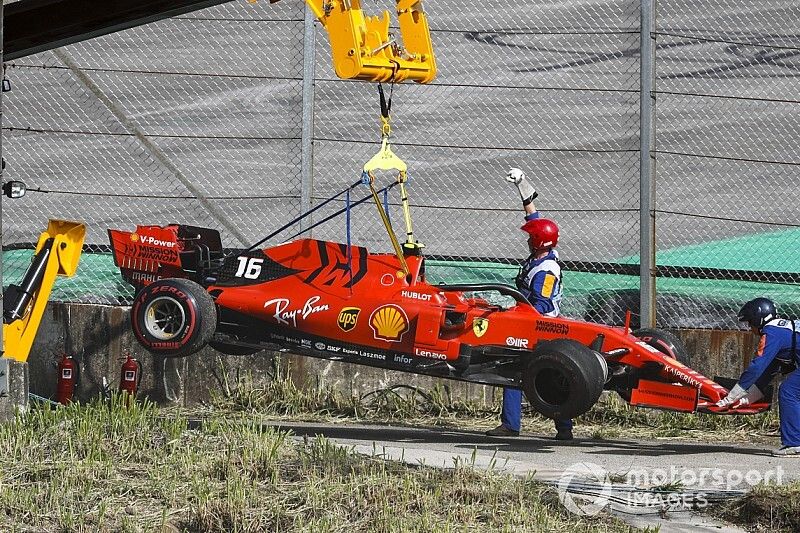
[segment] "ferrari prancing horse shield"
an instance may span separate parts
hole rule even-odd
[[[473,331],[476,337],[481,337],[485,334],[488,329],[489,325],[489,320],[484,318],[477,317],[473,319]]]

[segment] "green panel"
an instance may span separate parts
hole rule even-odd
[[[657,251],[656,260],[657,265],[713,268],[770,272],[779,271],[783,272],[800,273],[800,228],[782,231],[756,234],[667,250]],[[639,255],[622,258],[619,262],[638,265]],[[776,265],[776,257],[780,263]]]

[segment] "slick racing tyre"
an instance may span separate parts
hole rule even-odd
[[[135,338],[150,352],[167,357],[180,357],[187,356],[201,349],[209,341],[215,330],[217,322],[216,308],[212,298],[203,287],[193,281],[177,278],[170,278],[157,281],[143,288],[135,297],[131,311],[131,319]]]
[[[632,332],[633,335],[666,355],[684,364],[688,364],[689,360],[689,353],[685,346],[678,336],[670,332],[662,330],[649,328],[642,328]]]
[[[532,407],[543,416],[554,419],[571,419],[588,411],[598,400],[605,384],[607,373],[605,362],[597,352],[575,341],[567,339],[558,339],[539,343],[532,355],[527,367],[523,370],[522,383],[523,390]]]

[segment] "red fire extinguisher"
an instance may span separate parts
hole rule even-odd
[[[57,399],[58,403],[65,405],[72,401],[75,386],[78,380],[78,366],[74,359],[69,355],[65,353],[58,364]]]
[[[126,359],[121,368],[120,384],[119,389],[120,393],[127,393],[131,399],[135,397],[141,378],[141,366],[138,360],[134,359],[128,354]]]

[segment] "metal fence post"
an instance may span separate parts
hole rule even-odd
[[[653,327],[655,323],[656,308],[655,245],[655,164],[652,152],[654,137],[654,95],[655,61],[653,41],[654,37],[653,33],[655,18],[654,0],[641,0],[640,57],[640,232],[640,327]]]
[[[3,213],[2,206],[2,193],[0,193],[0,303],[3,303],[3,278],[2,274],[3,266],[2,255],[4,242],[2,220]],[[3,65],[3,43],[4,35],[3,30],[4,24],[2,3],[0,3],[0,65]],[[2,129],[3,103],[2,90],[0,90],[0,161],[2,161]],[[0,356],[4,355],[4,341],[2,327],[0,327]],[[0,164],[0,187],[3,183],[4,179],[4,172]]]
[[[316,40],[315,25],[316,17],[306,4],[304,22],[303,75],[302,88],[302,116],[301,153],[301,176],[300,209],[301,213],[307,212],[311,207],[311,198],[313,190],[313,147],[314,123],[315,73],[315,56]],[[312,217],[307,217],[301,221],[301,230],[304,230],[313,223]]]

